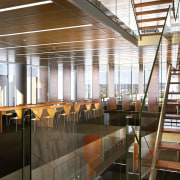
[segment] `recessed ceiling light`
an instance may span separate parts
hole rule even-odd
[[[42,5],[52,3],[54,2],[51,0],[45,0],[47,1],[43,1],[34,3],[30,3],[22,5],[14,6],[6,8],[4,8],[0,9],[0,12],[4,12],[14,10],[25,8],[30,7]]]
[[[54,31],[68,29],[78,28],[92,26],[92,24],[87,24],[85,25],[71,26],[58,28],[48,29],[39,30],[33,31],[29,31],[14,33],[8,34],[4,34],[0,35],[0,37],[12,36],[17,35],[29,34],[43,32]]]

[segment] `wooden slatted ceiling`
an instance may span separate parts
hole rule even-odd
[[[79,28],[68,30],[63,30],[51,32],[36,33],[23,35],[19,35],[7,37],[0,37],[0,40],[11,44],[15,46],[24,46],[36,44],[46,44],[50,43],[50,47],[46,46],[42,48],[43,47],[29,47],[35,51],[46,51],[46,49],[50,49],[51,51],[51,47],[55,47],[55,45],[51,45],[51,43],[66,42],[71,44],[62,44],[58,45],[57,49],[63,50],[67,50],[71,51],[72,47],[74,48],[82,48],[86,47],[90,48],[93,47],[98,48],[101,46],[106,48],[110,46],[113,47],[116,39],[110,41],[105,39],[108,38],[114,38],[118,37],[122,40],[119,36],[99,23],[95,20],[89,17],[81,11],[65,0],[58,0],[55,2],[59,4],[49,4],[30,8],[22,9],[6,12],[1,13],[0,19],[1,19],[3,26],[0,27],[0,34],[15,33],[26,31],[31,31],[44,29],[55,28],[70,26],[88,24],[90,20],[94,25],[90,27],[83,28]],[[73,46],[72,45],[71,41],[83,41],[80,43],[73,43]],[[105,40],[102,42],[97,41],[96,43],[96,39],[101,39],[101,38]],[[6,3],[9,3],[10,7],[12,2],[16,2],[7,0]],[[86,42],[86,40],[94,40],[94,42]],[[22,5],[25,1],[21,1]],[[120,45],[120,43],[117,44]]]
[[[141,3],[135,4],[134,5],[135,8],[148,6],[157,5],[170,3],[173,1],[171,0],[159,0],[157,1],[153,1]]]

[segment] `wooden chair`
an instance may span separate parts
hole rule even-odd
[[[75,118],[75,122],[78,122],[79,116],[78,116],[80,108],[80,105],[76,104],[74,106],[74,111],[70,113],[74,115],[73,118]]]
[[[48,119],[48,128],[49,126],[49,120],[52,119],[52,123],[53,122],[53,118],[54,118],[56,111],[57,113],[56,108],[50,108],[48,109],[47,110],[47,111],[49,115],[50,116],[43,117]],[[53,127],[53,123],[52,124]]]
[[[8,128],[9,124],[9,120],[11,116],[12,118],[13,113],[12,112],[8,112],[4,111],[3,113],[2,111],[2,115],[6,117],[6,125]],[[8,106],[3,106],[4,108],[8,108]]]
[[[15,110],[15,111],[17,115],[17,117],[11,117],[9,120],[9,125],[10,123],[11,120],[15,120],[16,124],[16,133],[17,131],[17,122],[18,120],[22,120],[22,109],[19,109]]]
[[[32,109],[33,114],[34,112],[35,117],[30,119],[32,120],[31,121],[35,122],[34,123],[34,134],[35,132],[36,122],[39,121],[41,122],[41,128],[43,123],[43,122],[41,118],[43,110],[44,109],[38,108],[36,109]]]
[[[86,109],[84,111],[86,115],[86,122],[87,120],[88,119],[89,119],[90,114],[89,114],[91,110],[91,104],[86,104]]]
[[[59,114],[60,116],[64,116],[64,126],[65,124],[65,119],[66,117],[68,122],[68,118],[72,118],[70,116],[71,106],[64,106],[64,113],[63,114]]]
[[[95,103],[94,106],[95,107],[91,110],[94,112],[94,116],[96,119],[99,108],[99,103]]]

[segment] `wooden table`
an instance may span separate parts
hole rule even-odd
[[[0,107],[0,135],[3,131],[2,125],[3,127],[2,119],[2,115],[6,113],[8,111],[12,111],[14,110],[28,108],[33,110],[34,109],[40,108],[44,109],[55,108],[62,108],[66,106],[73,106],[73,103],[61,102],[46,102],[48,103],[33,104],[21,105],[13,107]],[[76,103],[74,104],[83,105],[94,104],[96,103],[90,102],[82,102],[80,103]]]
[[[42,108],[43,106],[43,109],[58,107],[60,107],[64,106],[66,102],[46,102],[48,103],[33,104],[21,105],[13,107],[0,107],[0,134],[4,132],[3,131],[2,125],[3,127],[2,119],[2,115],[6,114],[7,111],[11,111],[19,109],[30,108]],[[58,104],[60,105],[55,106],[53,105]],[[48,108],[45,108],[46,107]]]

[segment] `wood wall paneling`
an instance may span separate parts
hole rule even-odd
[[[157,64],[155,64],[154,71],[153,71],[151,80],[148,92],[148,96],[149,110],[151,112],[157,112],[158,110],[158,93],[159,87],[158,89],[159,81],[159,65]]]
[[[139,94],[143,94],[143,64],[139,64],[139,77],[138,88],[138,92]]]

